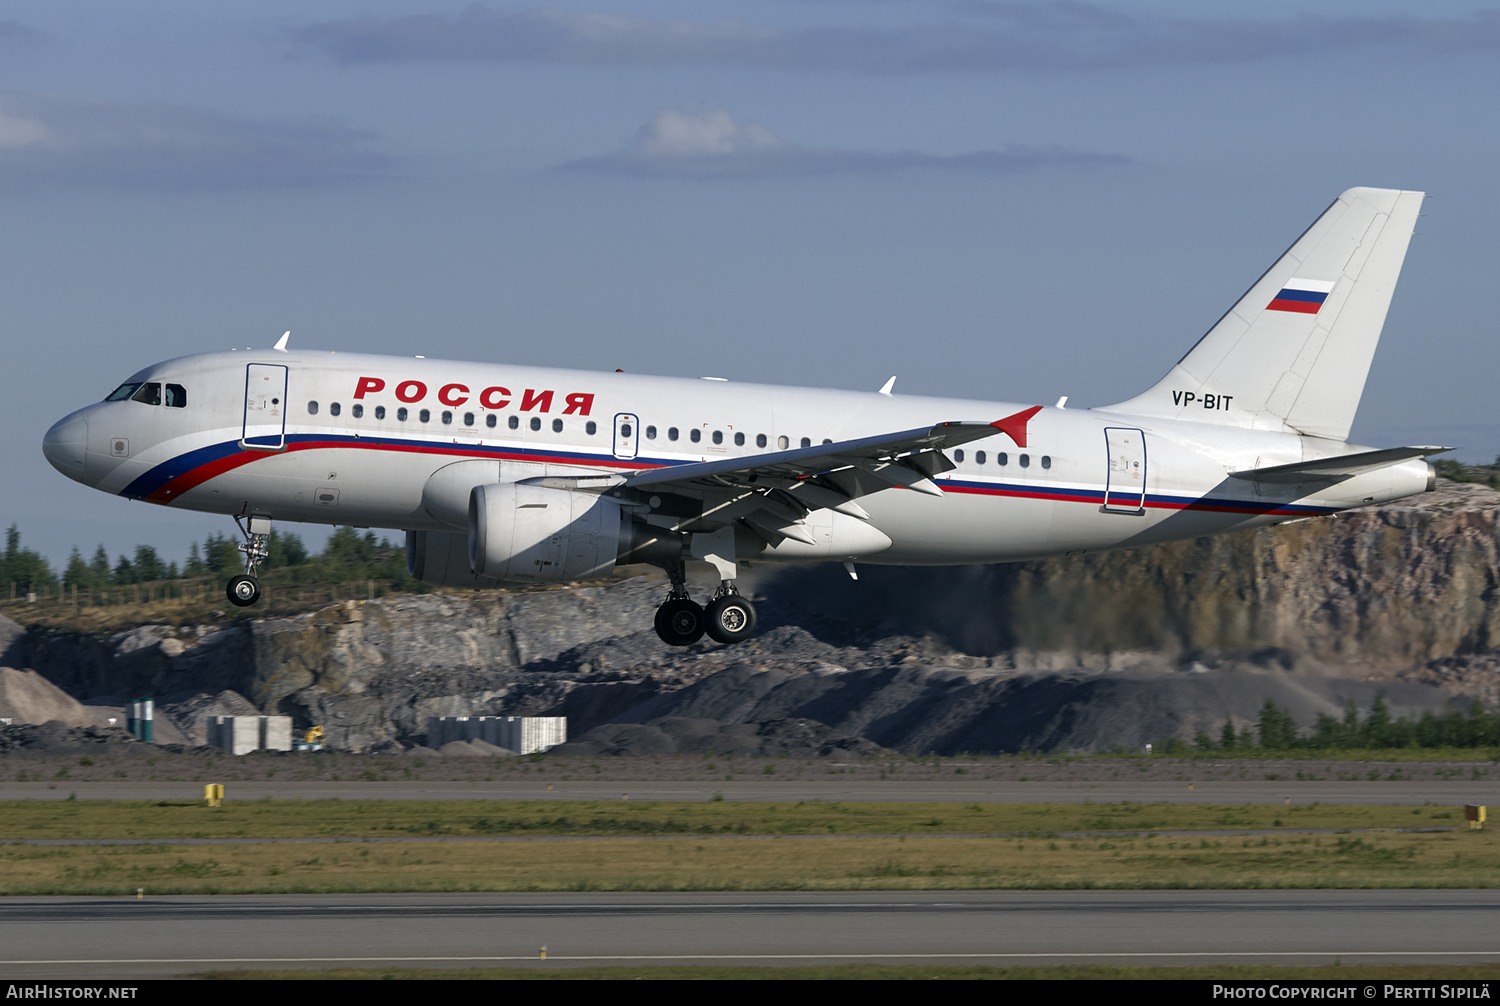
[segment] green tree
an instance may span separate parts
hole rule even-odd
[[[74,545],[63,576],[63,583],[65,587],[75,588],[85,590],[92,588],[94,581],[94,574],[89,565],[83,558],[78,548]]]
[[[1236,745],[1236,734],[1234,725],[1231,717],[1226,716],[1226,720],[1221,730],[1220,741],[1220,747],[1222,750],[1231,751],[1235,749]]]
[[[308,552],[300,537],[273,530],[268,537],[268,550],[267,567],[272,568],[284,568],[304,564],[308,558]]]
[[[1382,692],[1377,692],[1371,706],[1370,713],[1359,729],[1359,740],[1362,746],[1373,748],[1389,746],[1391,730],[1391,716]]]
[[[0,588],[8,591],[13,583],[18,594],[53,586],[57,583],[57,578],[46,559],[31,549],[21,547],[20,534],[16,523],[7,528],[5,549],[0,555]]]
[[[90,569],[93,575],[92,589],[101,589],[110,582],[111,568],[107,553],[102,543],[98,546],[90,564]]]
[[[1287,711],[1277,708],[1269,698],[1260,712],[1258,728],[1260,746],[1267,749],[1280,750],[1294,747],[1297,741],[1297,730],[1295,722]]]
[[[140,583],[167,579],[168,567],[162,560],[154,547],[147,545],[137,545],[134,550],[133,567]]]

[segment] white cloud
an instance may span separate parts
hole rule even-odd
[[[1063,148],[1010,145],[1001,150],[986,150],[953,155],[932,155],[911,151],[867,151],[807,148],[782,139],[762,125],[734,120],[726,110],[712,110],[693,113],[667,109],[657,112],[637,134],[633,142],[620,151],[561,164],[563,170],[666,177],[719,178],[870,173],[923,168],[1002,172],[1049,167],[1092,167],[1124,164],[1129,160],[1123,156],[1072,151]]]
[[[36,184],[79,183],[158,188],[250,188],[316,184],[366,176],[388,169],[391,159],[373,150],[373,137],[332,122],[279,123],[258,121],[213,111],[161,104],[137,105],[84,100],[52,94],[0,91],[0,183],[11,188]]]

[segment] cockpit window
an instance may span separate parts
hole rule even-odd
[[[165,403],[166,407],[183,408],[187,406],[187,396],[184,386],[169,383],[165,385]]]
[[[129,399],[141,385],[140,382],[126,382],[109,394],[105,400],[106,402],[121,401]]]
[[[155,406],[161,405],[161,384],[154,382],[142,384],[131,400]]]

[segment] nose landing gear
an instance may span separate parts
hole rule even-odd
[[[236,547],[245,555],[245,572],[230,579],[226,591],[228,601],[238,607],[247,607],[255,604],[262,594],[256,575],[259,566],[269,555],[268,541],[271,528],[271,518],[262,516],[251,516],[248,520],[248,527],[240,522],[239,516],[234,518],[237,525],[246,538],[246,542]]]

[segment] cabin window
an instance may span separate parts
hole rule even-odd
[[[1044,469],[1050,469],[1052,465],[1052,460],[1050,456],[1041,456],[1041,467]]]
[[[307,410],[310,415],[317,415],[319,410],[319,405],[317,401],[308,401]]]
[[[965,453],[962,449],[958,449],[953,452],[954,456],[954,460],[958,463],[963,463],[965,459]]]
[[[697,428],[692,428],[689,433],[690,440],[695,443],[701,441],[702,435],[701,430]]]
[[[756,446],[759,448],[765,448],[768,442],[765,434],[758,434],[756,438]]]
[[[407,408],[402,407],[397,410],[397,420],[404,423],[408,418],[409,412]]]
[[[1001,452],[996,454],[996,463],[1001,466],[1005,466],[1008,465],[1009,458],[1007,453]]]
[[[679,438],[679,430],[674,427],[668,429],[667,435],[668,441],[677,441]]]
[[[185,388],[177,384],[166,384],[165,389],[165,405],[169,407],[180,408],[186,407],[187,399]]]
[[[1029,467],[1030,463],[1030,459],[1028,454],[1022,454],[1018,456],[1018,462],[1021,468]]]
[[[351,409],[352,416],[357,419],[363,417],[364,412],[364,408],[362,404],[354,404]]]
[[[453,413],[446,410],[441,413],[441,422],[445,425],[451,425],[453,421]]]
[[[376,406],[374,413],[374,417],[378,420],[384,420],[386,415],[386,410],[384,406]]]
[[[631,424],[625,423],[620,426],[620,435],[624,438],[630,438],[633,432],[633,428]]]
[[[475,417],[473,413],[465,413],[464,418],[464,425],[467,427],[473,427],[475,423]]]
[[[488,414],[485,421],[488,428],[495,428],[497,425],[497,417],[493,414]]]
[[[585,425],[585,431],[587,435],[592,436],[597,433],[597,424],[593,421],[588,421]]]
[[[329,412],[331,416],[338,416],[341,412],[341,404],[336,402],[329,405]]]
[[[154,382],[150,382],[141,385],[132,400],[157,407],[161,404],[161,384]]]
[[[131,397],[140,386],[140,382],[127,382],[120,386],[108,395],[105,401],[109,402],[127,400]]]
[[[654,426],[648,426],[645,431],[646,438],[650,440],[656,439],[657,435],[657,428]]]
[[[738,432],[734,436],[734,442],[736,446],[744,446],[745,442],[745,434]]]
[[[723,443],[723,435],[722,431],[716,431],[718,430],[712,432],[712,442],[717,445]]]
[[[810,438],[804,437],[800,439],[800,446],[803,448],[807,448],[813,445],[812,444]]]
[[[789,448],[789,438],[783,435],[778,437],[778,448],[784,450]]]
[[[532,417],[529,424],[531,431],[539,431],[541,428],[541,421],[539,417]]]
[[[975,463],[982,465],[986,462],[987,454],[983,451],[975,451]]]
[[[824,445],[832,444],[832,439],[825,438],[820,442]]]
[[[556,433],[562,433],[564,426],[563,420],[559,419],[554,419],[552,422],[552,430]]]
[[[519,418],[514,415],[508,417],[508,429],[514,430],[519,428]]]
[[[422,409],[418,414],[418,418],[421,423],[429,423],[431,416],[431,412],[427,409]]]

